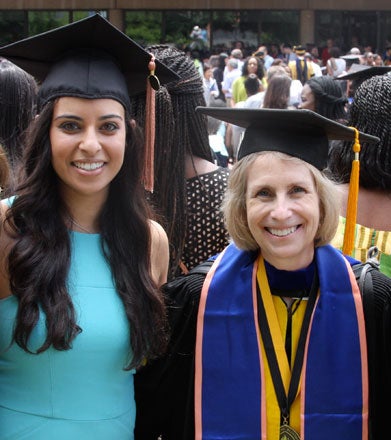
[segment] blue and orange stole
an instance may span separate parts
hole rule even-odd
[[[267,438],[267,403],[265,397],[264,361],[262,354],[257,312],[257,256],[253,253],[240,250],[232,243],[218,257],[207,276],[202,291],[198,314],[196,354],[195,401],[196,440],[254,440]],[[354,275],[349,264],[339,251],[330,246],[324,246],[316,249],[315,259],[319,276],[319,293],[312,315],[307,337],[303,367],[301,375],[300,428],[301,439],[314,440],[363,440],[368,438],[368,393],[366,341],[361,298]]]

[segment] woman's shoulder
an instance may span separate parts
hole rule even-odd
[[[163,227],[157,222],[153,220],[150,220],[151,246],[151,270],[152,276],[155,282],[160,286],[167,281],[168,270],[169,262],[169,244],[167,235]]]

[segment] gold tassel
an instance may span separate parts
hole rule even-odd
[[[355,230],[357,215],[357,211],[359,187],[359,180],[360,166],[359,155],[361,148],[359,140],[359,133],[357,129],[353,127],[349,127],[355,129],[355,139],[353,147],[354,154],[354,158],[352,165],[349,187],[348,199],[346,215],[346,220],[344,238],[342,252],[347,255],[351,255],[354,248]]]
[[[147,79],[146,94],[146,103],[145,126],[145,148],[144,171],[143,181],[145,190],[153,193],[154,187],[154,154],[155,132],[155,85],[154,81],[158,81],[154,74],[155,72],[155,58],[151,53],[151,60],[148,65],[150,73]]]

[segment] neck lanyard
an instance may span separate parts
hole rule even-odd
[[[281,374],[272,340],[270,329],[260,289],[257,282],[258,304],[258,318],[260,330],[263,341],[273,383],[278,403],[281,413],[281,428],[289,427],[290,408],[296,396],[299,384],[304,355],[305,344],[311,316],[315,304],[319,282],[316,267],[315,272],[303,321],[299,338],[297,350],[292,370],[291,380],[289,384],[288,395],[286,394]],[[299,438],[293,429],[288,430],[293,438]],[[265,276],[266,278],[266,272],[263,268]]]

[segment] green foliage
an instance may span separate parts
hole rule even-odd
[[[22,37],[25,37],[24,24],[23,25],[25,15],[23,11],[0,11],[0,45],[5,45],[16,41]]]
[[[30,36],[40,33],[65,25],[69,23],[69,11],[28,11],[28,32]]]
[[[150,12],[128,11],[125,15],[125,32],[128,36],[136,41],[143,46],[160,43],[161,42],[162,24],[162,14],[159,12]]]

